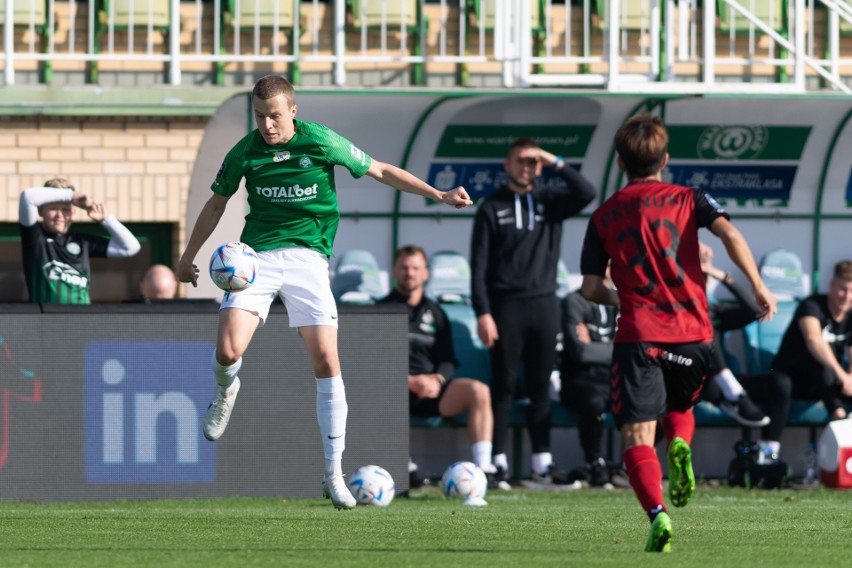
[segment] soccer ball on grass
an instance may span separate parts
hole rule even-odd
[[[454,463],[447,468],[441,480],[442,493],[447,497],[458,497],[464,499],[463,505],[472,505],[477,506],[488,505],[484,499],[488,486],[487,477],[481,468],[471,462],[462,461]]]
[[[216,286],[223,290],[230,292],[238,292],[251,286],[255,279],[259,268],[259,260],[257,254],[249,245],[239,242],[232,242],[221,245],[217,248],[211,257],[209,269],[211,278]]]
[[[358,469],[349,476],[347,483],[350,491],[358,503],[364,505],[388,506],[392,501],[395,495],[395,483],[388,471],[378,465],[367,465]]]

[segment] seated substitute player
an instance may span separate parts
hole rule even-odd
[[[577,431],[586,462],[584,476],[592,487],[611,487],[611,477],[608,465],[603,457],[604,413],[609,407],[609,390],[613,345],[616,328],[617,308],[595,304],[583,298],[580,290],[571,293],[561,302],[564,345],[560,366],[561,384],[560,399],[563,405],[577,415]],[[603,280],[605,285],[611,285],[608,269]]]
[[[249,209],[240,240],[257,251],[260,264],[257,278],[251,287],[238,293],[226,293],[220,307],[218,335],[212,368],[219,389],[206,414],[203,431],[208,440],[218,440],[226,429],[240,386],[238,375],[243,356],[256,330],[265,323],[273,298],[281,296],[287,309],[290,327],[296,327],[305,344],[314,372],[317,393],[316,408],[325,459],[323,493],[339,509],[353,509],[356,502],[343,480],[342,465],[348,408],[337,348],[338,313],[330,285],[328,263],[340,218],[333,166],[344,166],[357,179],[365,174],[397,190],[419,195],[460,209],[473,203],[462,186],[443,193],[402,169],[374,159],[328,127],[296,119],[297,108],[293,86],[284,76],[268,75],[257,81],[250,95],[257,128],[241,139],[228,153],[211,187],[213,193],[200,213],[175,271],[179,281],[196,284],[199,269],[192,261],[218,224],[229,200],[245,177]]]
[[[610,392],[612,412],[622,435],[624,464],[632,487],[652,523],[645,551],[670,552],[673,527],[662,496],[662,469],[654,449],[657,421],[661,418],[668,445],[669,495],[673,506],[684,507],[695,493],[690,444],[696,427],[692,407],[698,399],[710,365],[714,347],[703,276],[698,255],[698,228],[704,227],[720,238],[733,262],[742,270],[754,288],[756,304],[764,309],[761,318],[771,317],[777,310],[776,301],[763,282],[746,241],[717,202],[705,192],[662,182],[662,172],[668,162],[668,134],[660,118],[644,114],[632,117],[617,131],[614,141],[620,169],[625,172],[628,182],[593,213],[587,228],[581,262],[583,276],[582,293],[589,301],[619,306],[620,312],[614,347]],[[603,283],[608,261],[616,291]]]
[[[448,418],[467,412],[467,434],[472,447],[473,460],[488,476],[490,486],[506,490],[512,489],[507,481],[495,479],[496,469],[491,460],[493,424],[489,385],[475,379],[453,377],[456,362],[452,338],[451,323],[440,305],[425,295],[424,286],[429,277],[426,254],[421,247],[410,245],[396,250],[392,274],[396,283],[393,291],[379,303],[407,304],[409,316],[409,372],[408,379],[410,415],[421,417],[441,416]]]
[[[45,181],[44,186],[25,189],[21,194],[19,204],[19,223],[22,242],[23,265],[30,302],[42,304],[90,304],[90,281],[91,277],[90,258],[97,257],[122,258],[134,256],[142,248],[136,237],[105,208],[103,203],[94,201],[84,194],[77,192],[67,179],[58,177]],[[85,210],[91,220],[100,224],[109,234],[109,238],[70,231],[75,207]],[[38,224],[39,216],[43,221]]]
[[[847,408],[852,404],[852,259],[836,263],[829,285],[827,294],[813,294],[799,304],[785,333],[773,363],[773,369],[786,374],[792,379],[793,397],[806,400],[821,400],[825,406],[831,421],[848,418]]]

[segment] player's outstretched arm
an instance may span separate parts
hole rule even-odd
[[[178,262],[175,271],[178,282],[191,282],[193,287],[197,287],[197,280],[199,273],[199,268],[192,262],[200,249],[215,229],[225,210],[229,197],[213,194],[204,206],[197,219],[186,247]]]
[[[402,168],[373,159],[366,174],[384,184],[404,192],[419,195],[460,209],[472,205],[472,201],[464,188],[460,186],[446,192],[441,192]]]
[[[719,217],[711,224],[710,229],[723,243],[729,256],[745,275],[750,282],[754,290],[755,298],[758,308],[763,311],[758,318],[760,321],[771,320],[777,311],[777,300],[764,284],[747,242],[739,230],[724,217]]]

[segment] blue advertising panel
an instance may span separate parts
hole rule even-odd
[[[431,163],[428,175],[427,182],[442,191],[448,191],[460,185],[466,189],[473,200],[477,200],[491,195],[497,187],[504,185],[509,181],[502,162],[456,162],[436,161]],[[552,168],[546,167],[537,181],[538,187],[548,187],[565,188],[565,182]],[[581,167],[581,163],[571,163],[570,166],[579,171]]]
[[[204,440],[201,426],[205,411],[214,393],[209,364],[215,346],[207,341],[120,341],[91,341],[86,344],[84,356],[85,402],[85,444],[86,478],[91,483],[213,483],[216,474],[215,445]]]
[[[665,181],[676,184],[703,190],[716,198],[747,199],[789,199],[797,169],[796,165],[764,165],[742,164],[709,165],[701,164],[669,164],[664,175]]]

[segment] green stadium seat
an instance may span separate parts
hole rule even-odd
[[[146,30],[150,23],[154,29],[162,34],[166,45],[170,27],[171,18],[170,7],[170,0],[134,0],[131,6],[131,0],[94,0],[97,10],[94,27],[94,53],[98,53],[102,39],[108,30],[111,23],[116,31],[128,31],[131,27],[135,29]],[[87,83],[97,83],[99,76],[98,61],[88,61],[87,66]]]
[[[13,21],[15,26],[27,26],[31,23],[37,27],[44,27],[47,23],[47,14],[48,12],[47,1],[43,0],[13,0]],[[7,0],[0,0],[0,25],[5,24],[5,13]]]
[[[754,13],[757,19],[767,24],[771,29],[780,33],[785,33],[787,26],[787,20],[788,0],[737,0],[743,7]],[[725,0],[717,0],[720,28],[723,33],[729,33],[732,29],[736,34],[748,33],[753,26],[753,24],[739,12],[730,7]],[[754,30],[756,34],[763,35],[764,31],[754,25]]]
[[[560,258],[557,264],[557,273],[556,277],[557,281],[557,289],[556,294],[559,299],[563,299],[572,291],[573,291],[570,273],[564,261]]]
[[[366,249],[352,249],[342,254],[337,263],[331,283],[332,292],[338,304],[357,305],[369,305],[386,296],[388,292],[384,276],[373,254]]]
[[[48,0],[13,0],[13,22],[15,27],[25,29],[32,25],[35,32],[40,37],[41,53],[48,53],[49,48],[54,30],[49,25],[48,17],[49,9]],[[45,61],[40,64],[40,80],[45,83],[50,83],[52,78],[52,65],[50,61]],[[0,29],[5,22],[6,0],[0,0]]]
[[[756,373],[768,371],[771,367],[772,361],[779,347],[784,334],[792,319],[798,303],[794,301],[783,301],[778,303],[778,311],[772,320],[763,322],[754,322],[743,328],[744,342],[744,353],[749,373]]]
[[[464,3],[467,17],[464,23],[467,41],[476,41],[480,30],[489,35],[493,36],[495,25],[495,16],[496,0],[458,0]],[[529,0],[531,19],[530,27],[533,41],[533,54],[537,57],[544,56],[547,31],[546,26],[546,0]],[[468,79],[468,72],[466,64],[460,64],[457,73],[457,81],[459,85],[467,85]],[[464,52],[465,45],[461,48]]]
[[[467,259],[460,253],[453,251],[440,251],[432,254],[429,260],[430,277],[425,286],[425,292],[427,296],[442,303],[471,303],[471,270]]]
[[[219,50],[220,54],[226,53],[226,38],[227,32],[233,33],[238,25],[241,32],[253,33],[257,29],[273,31],[276,27],[286,35],[292,50],[297,40],[295,36],[295,14],[298,0],[223,0],[220,17],[221,29]],[[221,86],[224,82],[224,74],[225,62],[218,61],[214,63],[214,83]],[[290,79],[292,83],[298,85],[301,81],[301,75],[299,61],[293,61],[290,67]],[[304,20],[300,12],[300,21]],[[303,27],[300,32],[305,32]]]
[[[478,336],[477,329],[477,318],[471,305],[463,303],[444,304],[440,304],[451,322],[455,355],[460,364],[456,370],[456,376],[474,378],[490,384],[491,372],[491,366],[489,349],[484,346]]]
[[[804,276],[804,272],[801,260],[797,254],[787,249],[777,248],[769,251],[763,255],[759,264],[760,274],[766,285],[778,300],[795,300],[803,298],[807,293]]]
[[[347,19],[347,26],[354,33],[381,31],[383,25],[388,33],[404,28],[411,45],[411,55],[420,57],[423,53],[423,32],[428,29],[428,17],[423,14],[421,0],[346,0]],[[412,84],[419,85],[425,84],[423,63],[412,64],[411,77]]]
[[[620,5],[621,11],[619,15],[619,21],[622,30],[635,31],[639,31],[643,29],[649,30],[651,19],[651,0],[622,0]],[[598,25],[601,30],[605,30],[609,28],[608,5],[608,0],[596,0],[595,5],[596,12],[598,16]]]

